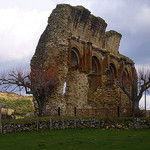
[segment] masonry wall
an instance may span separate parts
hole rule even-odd
[[[51,93],[49,100],[46,106],[46,114],[52,114],[58,107],[62,107],[61,108],[63,115],[73,115],[72,109],[75,107],[82,109],[92,109],[105,108],[110,109],[118,106],[122,109],[126,109],[127,111],[125,115],[129,114],[129,111],[132,105],[130,101],[116,84],[115,85],[114,79],[122,76],[124,71],[127,70],[131,77],[132,75],[131,71],[135,70],[133,61],[127,57],[120,55],[118,50],[121,38],[121,34],[114,31],[105,32],[107,26],[106,22],[102,18],[93,16],[90,11],[81,6],[72,7],[72,6],[65,4],[61,4],[56,7],[53,11],[48,20],[48,24],[40,39],[38,44],[34,55],[31,61],[31,71],[38,66],[44,67],[44,72],[48,74],[51,79],[55,74],[59,79],[59,83]],[[66,84],[66,89],[65,94],[63,91],[65,82]]]
[[[117,129],[122,129],[126,130],[135,128],[136,129],[149,129],[150,127],[150,120],[146,120],[137,118],[131,119],[127,119],[125,120],[117,118],[108,119],[94,118],[90,119],[76,118],[67,118],[61,117],[58,119],[52,119],[49,121],[36,121],[28,123],[16,123],[2,124],[2,129],[0,132],[1,134],[4,133],[14,132],[29,131],[37,131],[43,129],[48,129],[52,130],[57,129],[67,129],[82,128],[80,129],[87,128],[93,128],[110,129],[108,130]],[[1,132],[2,130],[2,133]]]

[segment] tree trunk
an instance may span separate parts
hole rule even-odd
[[[45,116],[46,114],[46,104],[47,100],[46,102],[47,99],[44,97],[40,97],[36,95],[39,95],[35,92],[33,95],[34,98],[37,103],[38,106],[35,113],[37,113],[39,117],[40,116]]]
[[[134,104],[134,109],[135,111],[139,111],[139,101],[135,101]]]
[[[41,101],[38,106],[40,108],[38,108],[39,110],[39,114],[37,115],[41,116],[45,116],[46,114],[46,103],[42,101]]]
[[[139,110],[139,101],[134,101],[133,104],[133,117],[134,117],[138,116]]]

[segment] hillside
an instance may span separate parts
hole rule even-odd
[[[19,115],[24,115],[28,113],[33,113],[34,111],[33,103],[32,101],[33,97],[31,96],[18,95],[18,94],[6,92],[1,92],[0,90],[0,103],[2,104],[3,110],[2,108],[2,113],[5,113],[7,109],[5,108],[8,108],[8,114],[10,115],[9,111],[10,113],[10,109],[12,114],[14,112]]]
[[[26,96],[13,93],[5,92],[1,92],[0,90],[0,99],[7,99],[11,100],[12,98],[12,100],[23,99],[27,99],[32,101],[33,97],[31,96]]]

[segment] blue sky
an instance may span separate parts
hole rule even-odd
[[[129,57],[134,61],[137,66],[145,65],[150,67],[150,0],[54,0],[0,0],[0,63],[0,71],[5,70],[9,68],[14,68],[19,66],[28,67],[30,63],[30,60],[35,51],[38,41],[47,24],[48,17],[57,4],[62,3],[67,3],[73,5],[82,5],[88,9],[96,16],[102,17],[108,24],[107,30],[115,30],[122,34],[122,39],[120,45],[120,53],[125,55]]]

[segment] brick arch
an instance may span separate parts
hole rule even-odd
[[[98,53],[93,52],[91,62],[91,69],[88,76],[89,88],[89,92],[88,92],[89,94],[89,98],[92,97],[93,93],[93,91],[95,91],[98,86],[99,86],[102,81],[102,58],[101,60],[100,55],[96,54]]]
[[[113,58],[110,58],[109,64],[113,64],[115,66],[117,75],[118,75],[119,68],[119,64],[117,60]]]
[[[75,49],[77,49],[80,55],[81,56],[82,56],[82,52],[83,54],[81,45],[77,45],[79,44],[73,41],[70,43],[70,49],[69,47],[70,50]]]
[[[122,80],[124,81],[128,81],[130,79],[130,75],[128,70],[129,69],[125,68],[122,73]]]
[[[108,78],[113,79],[118,77],[118,70],[116,66],[117,66],[112,60],[109,64],[109,67],[106,73]]]
[[[102,73],[103,69],[103,62],[99,54],[98,54],[94,52],[93,51],[92,58],[92,68],[93,66],[93,62],[95,61],[97,68],[97,73],[98,75],[102,75],[103,71]]]
[[[78,48],[74,47],[72,47],[71,50],[71,60],[70,65],[71,63],[71,68],[80,68],[81,66],[81,62],[82,62],[81,58],[81,54]]]
[[[92,59],[92,72],[98,74],[100,74],[101,70],[100,62],[99,61],[97,57],[95,56],[93,56]]]
[[[128,75],[129,80],[132,76],[132,71],[130,67],[124,64],[126,63],[122,62],[119,68],[119,79],[122,79],[124,75],[125,77],[125,74]]]

